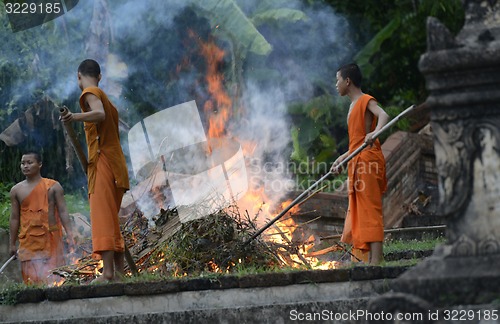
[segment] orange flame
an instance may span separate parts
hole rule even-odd
[[[200,53],[204,57],[206,64],[206,74],[205,79],[207,83],[207,87],[210,97],[204,104],[204,110],[208,120],[208,129],[207,134],[208,138],[218,138],[225,135],[227,123],[232,114],[232,107],[233,103],[224,86],[224,75],[220,71],[225,54],[224,50],[218,47],[213,38],[204,41],[190,29],[188,32],[190,38],[195,39],[200,49]],[[273,218],[280,212],[290,205],[291,200],[284,202],[279,206],[280,210],[270,210],[275,205],[271,200],[266,197],[263,188],[252,191],[252,189],[243,197],[238,202],[239,210],[246,211],[251,218],[256,218],[257,226],[262,226],[269,220]],[[267,237],[269,240],[286,241],[292,242],[294,232],[300,225],[296,224],[291,216],[301,210],[297,204],[273,226],[267,232]],[[324,264],[314,257],[306,257],[295,255],[291,257],[298,266],[304,264],[304,259],[314,268],[334,268],[336,264],[332,263]],[[252,156],[258,144],[259,143],[252,142],[241,143],[245,156]],[[305,240],[302,237],[301,250],[305,254],[314,247],[314,235]],[[208,265],[211,271],[218,272],[222,271],[216,263],[212,262]],[[207,154],[211,153],[213,148],[208,146]],[[184,61],[181,66],[187,63]]]
[[[191,38],[196,38],[198,45],[200,48],[200,52],[205,59],[207,66],[205,79],[206,79],[208,91],[211,97],[204,104],[204,110],[208,118],[208,138],[217,138],[223,136],[225,133],[226,124],[232,114],[232,101],[230,97],[227,93],[224,87],[224,76],[219,70],[225,55],[224,51],[216,45],[214,39],[212,38],[205,42],[196,36],[194,32],[190,30],[188,33]]]

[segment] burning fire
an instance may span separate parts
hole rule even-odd
[[[294,267],[300,267],[307,266],[313,269],[333,269],[337,267],[338,261],[323,261],[314,256],[307,255],[314,250],[315,245],[318,241],[314,234],[310,233],[306,236],[302,235],[307,231],[300,231],[301,227],[307,226],[304,224],[298,224],[293,220],[293,215],[299,213],[300,209],[299,205],[296,205],[290,209],[289,213],[274,223],[267,231],[262,234],[265,239],[276,244],[284,249],[292,246],[296,249],[294,254],[287,254],[286,259],[283,254],[277,253],[282,263]],[[252,215],[260,215],[256,220],[261,222],[260,226],[266,225],[262,221],[267,218],[267,221],[274,219],[279,213],[290,205],[293,200],[288,200],[280,204],[279,210],[275,211],[271,210],[273,204],[266,204],[266,197],[263,189],[256,192],[249,192],[242,198],[238,204],[240,208],[246,210]]]
[[[211,98],[204,103],[204,110],[208,118],[208,138],[218,138],[224,136],[226,124],[232,114],[232,100],[225,90],[223,82],[225,77],[219,72],[225,53],[222,49],[218,47],[213,39],[210,39],[206,42],[202,41],[199,37],[196,37],[201,53],[205,59],[207,66],[205,79],[207,83],[207,88]],[[196,38],[194,32],[190,30],[188,35],[192,38]]]
[[[209,138],[216,138],[224,136],[226,132],[226,125],[232,114],[232,101],[224,86],[224,77],[220,70],[225,52],[215,44],[213,39],[204,42],[201,38],[196,37],[200,50],[207,64],[207,69],[205,78],[211,99],[207,100],[204,105],[204,110],[208,118],[209,129],[207,134]],[[335,268],[335,261],[321,262],[317,257],[306,257],[306,253],[313,250],[316,240],[313,234],[306,238],[302,237],[300,242],[294,242],[294,232],[303,225],[296,224],[291,215],[296,214],[300,209],[297,204],[282,219],[278,221],[264,234],[265,238],[279,244],[298,244],[297,253],[292,256],[292,266],[303,266],[304,264],[316,269],[330,269]],[[258,226],[264,225],[266,221],[273,218],[290,204],[291,200],[280,203],[279,210],[271,210],[275,204],[269,201],[262,188],[249,192],[237,202],[240,210],[248,212],[250,216],[260,215],[256,220]],[[252,154],[259,143],[243,141],[242,145],[245,155]],[[218,265],[213,262],[209,266],[215,272],[222,272]],[[189,37],[194,38],[195,34],[189,30]],[[281,260],[286,264],[291,264],[286,260]]]

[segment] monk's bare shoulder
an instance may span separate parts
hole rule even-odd
[[[24,188],[25,190],[26,184],[26,180],[24,180],[16,184],[11,188],[10,192],[11,196],[14,195],[16,195],[23,191]]]
[[[10,196],[11,204],[13,205],[12,208],[14,208],[19,205],[20,201],[20,193],[22,190],[24,180],[23,182],[18,183],[11,188],[10,192]]]
[[[62,187],[59,182],[56,181],[49,189],[49,192],[52,193],[56,194],[57,193],[64,193],[64,191]]]

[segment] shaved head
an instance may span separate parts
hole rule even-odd
[[[83,75],[85,76],[92,77],[98,79],[100,74],[101,74],[101,70],[99,65],[95,60],[89,59],[85,59],[87,60],[82,61],[78,68],[78,72]]]

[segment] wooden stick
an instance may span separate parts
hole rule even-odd
[[[284,232],[276,225],[274,223],[274,228],[280,233],[283,240],[287,243],[289,248],[292,247],[293,243],[288,238]],[[303,257],[298,248],[296,254],[299,258],[304,264],[305,265],[310,268],[311,267],[308,261]]]
[[[0,273],[2,273],[5,268],[6,268],[8,264],[16,258],[16,254],[15,254],[11,256],[3,265],[0,269]]]
[[[321,250],[310,252],[307,254],[303,256],[308,257],[314,257],[318,256],[331,252],[339,250],[339,248],[335,245],[334,245]]]
[[[311,223],[317,220],[322,218],[322,216],[319,216],[315,218],[300,224],[299,224],[296,226],[297,228]]]
[[[71,124],[72,123],[63,123],[64,128],[68,136],[82,168],[85,174],[87,174],[87,168],[88,164],[86,156],[83,150],[75,132]],[[67,107],[63,106],[63,107],[59,108],[59,110],[61,117],[65,116],[69,111]]]
[[[312,190],[316,188],[319,184],[325,180],[331,175],[333,175],[332,169],[330,171],[312,185],[301,194],[287,206],[284,210],[265,225],[259,230],[250,237],[247,241],[242,244],[245,246],[249,244],[249,243],[261,234],[278,220],[282,217],[294,206],[298,203]],[[374,140],[380,136],[381,134],[389,129],[397,122],[416,107],[415,105],[412,105],[395,117],[371,137]],[[337,167],[338,170],[342,170],[347,163],[362,151],[369,145],[366,141],[346,157]]]
[[[307,201],[315,195],[320,192],[328,186],[329,185],[324,185],[324,186],[313,192],[307,197],[297,204],[299,206],[306,202]]]

